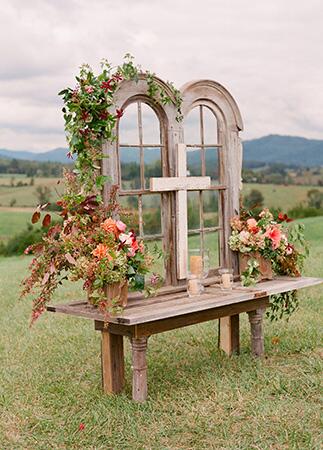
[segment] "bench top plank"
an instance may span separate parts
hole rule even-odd
[[[183,315],[208,310],[259,298],[263,298],[275,294],[317,285],[323,283],[323,279],[308,277],[276,277],[274,280],[260,282],[255,287],[242,287],[240,283],[234,283],[233,290],[228,292],[222,291],[218,285],[213,285],[206,287],[205,292],[198,297],[189,298],[186,291],[177,292],[173,293],[140,300],[136,298],[130,298],[127,306],[122,314],[107,318],[109,323],[128,325],[130,326]],[[47,310],[53,312],[57,312],[76,316],[103,322],[106,320],[103,314],[94,307],[83,300],[61,305],[48,306]]]

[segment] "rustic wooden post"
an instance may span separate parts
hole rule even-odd
[[[248,312],[249,319],[251,330],[251,351],[254,356],[258,357],[263,356],[264,352],[264,347],[263,324],[263,315],[265,311],[265,308],[261,308],[256,310]]]
[[[146,359],[147,343],[148,337],[142,337],[140,338],[131,338],[132,353],[133,377],[133,381],[132,392],[133,400],[139,402],[144,402],[147,397],[147,364]]]
[[[238,354],[240,349],[239,338],[239,314],[220,318],[220,324],[219,322],[220,332],[220,339],[219,346],[226,354],[230,356],[234,353]]]
[[[118,393],[124,388],[124,359],[123,336],[111,334],[108,330],[104,329],[101,332],[101,351],[102,373],[102,385],[104,393]]]

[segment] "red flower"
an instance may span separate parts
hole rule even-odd
[[[89,119],[90,114],[86,111],[82,111],[81,116],[81,118],[83,121],[87,121],[88,117]]]
[[[79,426],[79,431],[80,431],[84,430],[85,426],[85,424],[84,423],[80,423]]]
[[[108,117],[108,113],[106,111],[102,111],[99,115],[99,118],[102,120],[106,120]]]
[[[124,113],[125,112],[121,109],[116,109],[116,116],[118,119],[122,117]]]
[[[123,78],[122,77],[119,73],[116,73],[113,77],[114,80],[118,81],[122,81]]]
[[[102,82],[101,87],[107,94],[108,91],[112,91],[114,89],[111,87],[111,83],[114,81],[112,79],[107,81]]]

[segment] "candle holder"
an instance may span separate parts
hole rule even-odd
[[[221,290],[226,291],[231,291],[233,287],[233,270],[229,268],[221,268],[220,270],[219,268],[220,280],[220,286]]]
[[[202,280],[208,276],[209,270],[209,254],[208,250],[204,250],[203,252],[199,249],[190,249],[189,252],[189,261],[188,284],[187,290],[189,297],[199,296],[204,292],[204,288]]]

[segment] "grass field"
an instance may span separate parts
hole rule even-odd
[[[287,211],[302,202],[306,203],[307,199],[307,192],[311,189],[317,189],[323,192],[323,187],[313,186],[280,185],[268,184],[260,184],[255,183],[251,184],[243,184],[243,195],[247,195],[253,189],[257,189],[263,194],[264,198],[264,206],[269,207],[281,208],[282,211]]]
[[[320,449],[320,410],[319,397],[323,350],[321,335],[322,321],[320,314],[323,295],[322,286],[301,292],[301,308],[288,323],[265,324],[265,338],[266,358],[256,361],[251,357],[249,349],[249,330],[245,314],[242,318],[241,343],[241,355],[227,358],[216,349],[217,326],[215,322],[202,324],[152,337],[149,343],[148,365],[149,369],[149,398],[144,405],[131,402],[131,367],[129,346],[126,342],[126,388],[122,396],[105,396],[100,391],[100,337],[89,321],[46,313],[31,330],[27,327],[31,304],[26,300],[18,301],[19,280],[26,272],[28,257],[0,258],[0,300],[1,304],[0,327],[0,449],[33,449],[212,449]],[[306,275],[323,276],[323,227],[321,218],[304,219],[312,251],[306,269]],[[70,301],[81,292],[72,285],[61,288],[54,301]],[[86,427],[82,430],[78,430],[81,423]]]
[[[19,206],[28,207],[34,207],[37,203],[37,197],[35,194],[35,190],[38,185],[47,186],[51,189],[52,195],[50,199],[52,201],[56,201],[57,197],[56,191],[63,192],[62,185],[57,185],[58,178],[34,178],[34,186],[12,187],[10,185],[10,177],[0,177],[0,206],[10,206],[11,202],[15,199],[16,200],[15,207]],[[28,181],[28,179],[21,178],[15,177],[15,184],[19,181]]]

